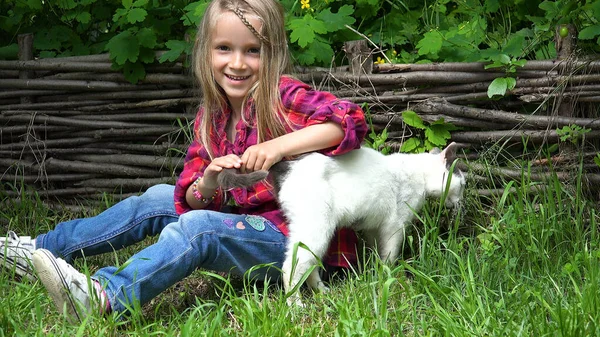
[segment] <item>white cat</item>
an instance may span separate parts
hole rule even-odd
[[[462,197],[465,181],[464,175],[457,170],[449,181],[450,173],[448,169],[455,158],[457,143],[452,143],[442,151],[418,154],[391,154],[386,156],[372,149],[364,147],[336,157],[330,157],[317,153],[312,153],[291,161],[283,161],[273,166],[270,171],[280,205],[289,222],[289,235],[286,256],[282,269],[284,286],[286,293],[294,288],[308,269],[318,263],[315,257],[322,259],[336,230],[342,227],[349,227],[362,233],[367,245],[378,248],[379,255],[385,262],[393,262],[398,256],[404,237],[405,227],[409,225],[428,197],[440,198],[446,192],[446,206],[457,205]],[[268,172],[258,171],[248,174],[240,174],[233,170],[227,170],[219,175],[219,183],[224,188],[247,187],[267,177]],[[326,290],[316,267],[307,278],[307,282],[312,289]],[[294,246],[301,242],[311,250],[297,248],[296,265],[292,276]],[[296,292],[288,298],[288,303],[301,304],[299,296]]]

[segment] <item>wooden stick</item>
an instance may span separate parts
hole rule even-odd
[[[26,175],[20,174],[11,176],[6,174],[0,175],[0,181],[7,182],[22,182],[30,184],[39,183],[48,184],[46,183],[67,182],[80,182],[84,180],[94,179],[100,177],[99,175],[86,173],[82,174],[73,174],[65,173],[67,174],[30,175]]]
[[[105,91],[128,90],[140,90],[142,87],[131,84],[102,81],[87,81],[65,80],[54,80],[34,79],[30,80],[12,79],[0,79],[0,88],[5,89],[38,89],[63,90],[86,91]]]
[[[148,178],[141,179],[137,178],[129,179],[120,178],[112,179],[96,179],[84,181],[80,182],[83,186],[99,188],[122,188],[129,191],[134,190],[142,191],[152,186],[159,184],[174,184],[176,180],[176,177],[168,176],[169,177],[152,178],[148,179]]]
[[[591,129],[600,129],[600,120],[591,118],[580,118],[553,116],[543,116],[519,114],[496,110],[473,108],[457,105],[439,100],[427,100],[413,107],[414,111],[428,113],[442,113],[457,116],[478,119],[501,123],[543,128],[552,127],[559,127],[571,125],[577,125]]]
[[[0,98],[9,98],[20,97],[33,96],[54,95],[58,95],[66,93],[65,91],[51,90],[5,90],[0,92]],[[1,77],[0,73],[0,78],[7,78],[5,77]]]
[[[497,69],[484,69],[489,63],[483,62],[472,62],[468,63],[458,62],[444,62],[442,63],[418,64],[380,64],[374,65],[373,71],[385,72],[400,71],[463,71],[474,72],[497,71]],[[600,61],[576,61],[554,60],[530,60],[522,67],[517,68],[517,73],[528,70],[551,71],[560,71],[566,68],[572,68],[590,71],[600,71]]]
[[[527,177],[529,180],[541,182],[551,179],[557,178],[561,181],[570,181],[574,179],[573,172],[567,172],[556,171],[552,172],[538,172],[534,173],[525,171],[503,167],[494,167],[477,163],[471,163],[467,164],[459,161],[456,165],[462,170],[468,172],[474,172],[477,174],[481,174],[486,175],[488,172],[495,176],[499,176],[513,179],[519,181],[523,180],[523,176]],[[586,173],[584,176],[584,180],[590,183],[600,183],[600,174],[590,173]]]
[[[80,161],[70,161],[53,158],[48,158],[43,164],[43,169],[49,172],[68,172],[89,173],[104,174],[110,176],[117,176],[149,178],[156,177],[158,174],[157,170],[130,166],[126,165],[107,163],[91,163]]]
[[[0,139],[5,139],[5,137],[13,136],[20,138],[24,135],[35,133],[48,133],[66,131],[70,129],[64,126],[35,125],[24,124],[26,125],[21,125],[5,126],[0,129]]]
[[[539,130],[505,130],[503,131],[489,131],[453,132],[451,138],[452,141],[464,143],[482,144],[491,143],[495,143],[501,141],[508,141],[514,143],[521,143],[525,141],[536,144],[547,143],[558,143],[560,135],[554,130],[547,130],[543,131]],[[600,138],[600,131],[595,130],[586,133],[586,139],[595,139]]]
[[[46,80],[75,80],[104,81],[130,83],[123,74],[119,73],[97,74],[98,73],[60,73],[42,78]],[[189,86],[193,84],[194,78],[188,75],[172,74],[166,74],[162,73],[158,74],[148,73],[144,78],[139,81],[139,83],[152,84],[173,84]]]
[[[113,73],[116,71],[112,67],[112,62],[67,62],[59,58],[54,61],[47,60],[42,62],[38,60],[26,61],[6,61],[0,60],[0,69],[21,70],[37,70],[35,71],[45,70],[57,72],[88,72],[109,73]],[[176,72],[180,72],[184,69],[181,64],[164,65],[156,64],[154,65],[148,65],[144,67],[148,72],[157,71],[166,72],[164,71]]]
[[[132,154],[109,154],[105,155],[97,154],[83,154],[79,155],[74,155],[69,158],[78,161],[115,164],[139,166],[156,168],[183,169],[183,163],[181,158]]]
[[[7,119],[11,122],[32,123],[41,123],[55,125],[76,127],[79,129],[90,129],[135,128],[147,127],[148,124],[138,123],[103,121],[97,120],[89,121],[72,118],[68,118],[38,114],[33,114],[31,115],[13,115],[7,118],[0,117],[0,120]]]
[[[73,137],[75,138],[63,139],[52,139],[32,141],[25,141],[14,143],[0,144],[0,150],[19,150],[30,147],[34,148],[57,147],[74,147],[86,144],[95,143],[99,141],[98,139],[87,137]]]

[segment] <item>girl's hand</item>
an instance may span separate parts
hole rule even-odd
[[[215,189],[219,187],[217,180],[218,174],[225,168],[233,168],[240,169],[242,165],[242,161],[238,155],[230,154],[225,156],[216,158],[207,166],[204,172],[203,181],[204,187],[209,188]]]
[[[242,173],[260,170],[267,170],[276,163],[282,160],[283,154],[281,147],[276,140],[273,140],[251,146],[243,153],[241,160],[243,163],[241,169]]]

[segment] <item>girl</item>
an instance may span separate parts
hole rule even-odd
[[[224,168],[236,168],[242,171],[266,170],[282,159],[317,150],[329,155],[338,155],[359,147],[367,131],[363,112],[355,104],[339,100],[329,93],[315,91],[303,83],[282,75],[288,71],[288,56],[282,6],[275,0],[213,0],[208,7],[196,37],[194,69],[202,90],[203,104],[194,123],[195,138],[188,150],[183,170],[174,188],[164,185],[153,186],[143,196],[126,199],[95,218],[77,220],[58,225],[54,231],[33,239],[10,233],[0,247],[8,263],[17,265],[16,272],[28,273],[27,262],[31,258],[34,269],[60,311],[65,307],[70,321],[81,321],[82,316],[93,312],[124,311],[134,301],[145,303],[198,268],[242,274],[257,265],[271,265],[278,268],[252,269],[252,277],[277,277],[284,258],[287,228],[269,185],[261,182],[248,189],[222,190],[217,183],[217,177]],[[147,235],[161,233],[158,241],[134,255],[122,267],[104,267],[89,277],[77,271],[67,262],[82,252],[88,255],[111,251],[139,241]],[[336,244],[338,248],[348,243],[348,236],[341,234]],[[175,205],[165,205],[165,199],[174,193]],[[65,256],[66,261],[54,256]]]

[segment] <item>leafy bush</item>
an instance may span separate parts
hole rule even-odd
[[[286,10],[290,45],[297,64],[311,66],[329,66],[333,61],[337,64],[345,63],[342,47],[345,41],[361,39],[363,34],[379,47],[379,57],[396,63],[468,61],[496,61],[506,57],[513,59],[545,59],[555,57],[554,36],[556,27],[568,23],[577,26],[580,47],[589,52],[597,52],[600,48],[600,0],[559,0],[555,1],[489,0],[437,0],[430,2],[410,0],[280,0]],[[122,69],[130,81],[135,82],[145,76],[144,65],[153,62],[155,50],[167,50],[160,62],[173,61],[183,54],[189,54],[196,28],[208,1],[112,0],[105,1],[91,0],[26,1],[6,0],[0,6],[0,59],[15,59],[17,55],[16,36],[23,33],[35,33],[35,57],[49,57],[94,54],[108,51],[116,68]]]

